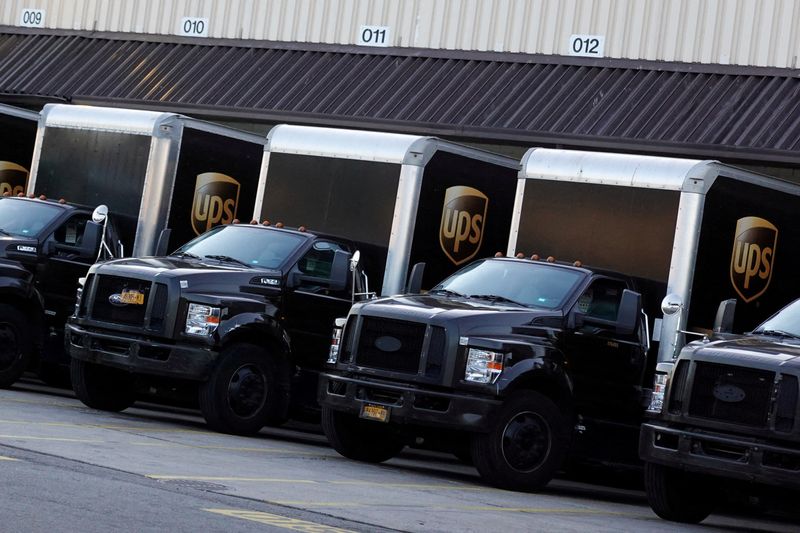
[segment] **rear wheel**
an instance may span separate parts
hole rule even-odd
[[[652,463],[645,463],[645,488],[649,504],[655,513],[664,520],[686,523],[699,523],[710,515],[715,506],[717,492],[710,478]]]
[[[71,380],[75,394],[83,403],[89,407],[101,410],[114,412],[121,411],[129,407],[134,403],[135,395],[132,376],[121,370],[79,360],[73,358],[70,365]]]
[[[322,411],[322,427],[332,447],[343,456],[358,461],[373,463],[383,462],[399,454],[405,446],[402,436],[389,425],[384,423],[362,420],[354,415],[333,410],[323,406]]]
[[[546,397],[533,391],[518,392],[506,402],[489,432],[475,435],[472,442],[472,459],[481,476],[490,483],[498,487],[513,490],[538,490],[549,482],[563,462],[569,441],[568,424],[554,403]]]
[[[34,345],[31,333],[31,323],[20,310],[7,304],[0,304],[0,387],[8,387],[17,381],[27,367],[34,353]]]
[[[255,434],[266,425],[275,425],[285,418],[289,392],[288,376],[280,361],[273,357],[260,347],[252,344],[240,343],[226,348],[220,355],[219,361],[209,380],[201,385],[199,393],[199,404],[204,417],[209,426],[214,430],[226,433],[245,435]]]

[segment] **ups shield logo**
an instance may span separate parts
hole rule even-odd
[[[462,264],[473,258],[479,250],[482,242],[483,232],[488,206],[488,198],[480,190],[465,186],[455,186],[446,189],[441,221],[439,238],[441,247],[448,258],[456,265]]]
[[[772,276],[778,233],[778,229],[767,220],[753,216],[742,218],[737,221],[733,245],[730,268],[730,277],[733,287],[746,304],[759,297],[767,290]]]
[[[191,221],[194,232],[199,235],[217,225],[231,223],[236,217],[240,187],[239,182],[229,176],[219,173],[209,172],[200,174],[197,177],[191,214]]]
[[[25,193],[27,184],[28,172],[25,168],[15,163],[7,161],[0,161],[0,195],[8,195],[15,196],[21,193]]]

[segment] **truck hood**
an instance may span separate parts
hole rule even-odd
[[[264,278],[281,279],[281,271],[240,266],[234,263],[208,259],[196,259],[176,257],[144,257],[113,260],[93,266],[91,272],[98,275],[108,275],[153,280],[169,284],[179,284],[183,292],[223,291],[227,292],[232,287],[261,284],[254,281]]]
[[[772,336],[746,335],[737,338],[706,342],[699,342],[689,345],[693,349],[686,354],[689,358],[700,361],[758,368],[768,370],[792,369],[794,371],[800,371],[800,340]]]
[[[479,334],[483,332],[498,332],[496,328],[499,327],[509,333],[514,329],[533,325],[535,321],[540,326],[546,323],[560,323],[562,316],[560,311],[534,309],[511,304],[475,298],[427,295],[407,295],[383,298],[361,304],[356,309],[359,314],[371,316],[385,317],[444,326],[457,324],[461,333]]]

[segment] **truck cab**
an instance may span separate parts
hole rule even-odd
[[[117,255],[121,253],[114,222],[102,208],[93,214],[93,208],[40,198],[0,197],[0,386],[11,386],[27,368],[37,364],[42,377],[46,379],[53,377],[58,365],[64,365],[66,361],[63,350],[63,325],[73,310],[80,277],[85,275],[91,264],[107,253]]]
[[[659,364],[660,379],[641,432],[640,454],[645,463],[645,487],[650,505],[660,517],[672,521],[693,523],[702,521],[713,511],[724,488],[762,496],[777,492],[797,494],[800,489],[800,401],[800,300],[795,300],[749,333],[738,335],[730,334],[720,306],[718,333],[684,346],[675,362],[665,369]]]
[[[120,260],[91,267],[76,314],[69,320],[66,343],[72,357],[72,381],[77,395],[87,406],[108,410],[122,410],[132,404],[139,390],[182,384],[196,391],[202,413],[211,427],[224,433],[253,434],[267,424],[279,423],[289,417],[290,399],[301,405],[304,391],[311,403],[316,399],[316,372],[323,366],[330,340],[330,327],[335,317],[345,314],[354,300],[367,292],[363,267],[369,262],[364,251],[359,251],[353,242],[304,230],[256,224],[235,224],[215,227],[167,256]]]
[[[468,450],[481,476],[499,487],[530,490],[544,486],[564,463],[569,448],[573,456],[583,454],[608,458],[621,454],[631,461],[636,459],[635,444],[623,450],[615,444],[633,443],[648,396],[642,385],[651,379],[647,317],[642,313],[644,282],[618,273],[571,264],[524,259],[494,258],[474,262],[427,292],[367,301],[354,306],[340,332],[336,330],[327,368],[320,381],[319,397],[323,410],[323,427],[334,448],[346,457],[378,463],[399,452],[405,444],[427,439],[448,443],[456,455]]]

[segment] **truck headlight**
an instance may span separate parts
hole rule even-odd
[[[468,348],[467,359],[465,371],[465,380],[470,382],[481,383],[493,383],[496,381],[503,369],[503,354],[499,352],[477,348]]]
[[[185,329],[186,334],[202,336],[208,336],[214,333],[219,325],[220,321],[220,308],[199,304],[189,303]]]
[[[331,343],[327,360],[327,364],[336,364],[338,360],[343,329],[346,323],[346,318],[335,318],[335,325],[332,334]]]
[[[658,414],[662,412],[668,381],[668,374],[662,373],[656,373],[654,378],[653,389],[649,405],[647,408],[647,412]]]

